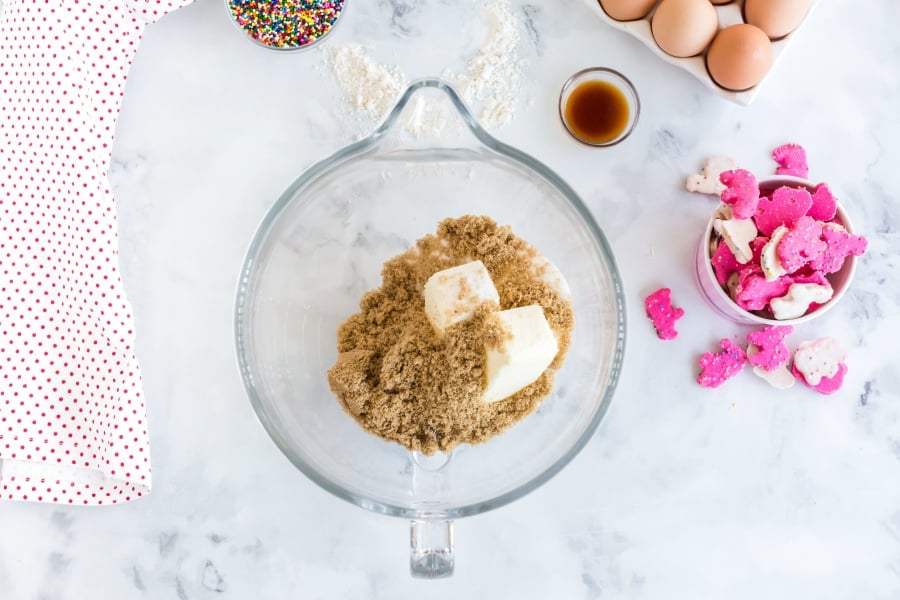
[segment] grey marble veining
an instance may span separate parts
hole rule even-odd
[[[890,25],[900,22],[897,2],[820,2],[750,108],[728,104],[687,74],[657,59],[636,41],[596,20],[585,0],[546,3],[511,1],[521,25],[524,90],[514,119],[496,135],[545,162],[571,184],[590,206],[614,248],[624,280],[629,320],[628,345],[622,380],[606,420],[581,454],[548,484],[510,506],[457,522],[457,574],[450,581],[414,581],[408,577],[406,522],[367,512],[330,496],[296,471],[265,435],[243,393],[232,350],[232,310],[239,265],[260,217],[302,169],[355,139],[367,125],[343,110],[320,51],[281,55],[253,46],[235,32],[219,0],[200,0],[148,29],[127,86],[110,175],[118,202],[123,275],[134,310],[151,427],[154,491],[131,505],[94,509],[15,504],[0,505],[0,599],[163,598],[459,598],[900,598],[900,278],[900,141],[900,46]],[[843,390],[828,398],[799,387],[778,393],[746,371],[716,391],[703,390],[694,381],[698,354],[716,349],[719,338],[745,336],[747,329],[718,318],[704,305],[691,280],[692,256],[714,201],[682,192],[683,179],[712,154],[728,154],[756,173],[772,172],[771,148],[794,140],[809,149],[812,179],[828,181],[870,244],[848,296],[822,319],[798,327],[792,340],[832,335],[849,347],[849,370]],[[477,49],[475,2],[348,1],[347,15],[329,43],[357,42],[414,76],[460,70]],[[559,87],[572,72],[591,65],[608,65],[629,75],[642,97],[642,117],[631,139],[611,150],[586,149],[568,138],[555,115]],[[664,284],[687,313],[673,342],[659,341],[643,317],[643,296]]]

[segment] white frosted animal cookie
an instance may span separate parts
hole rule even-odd
[[[761,254],[760,265],[766,280],[771,283],[787,273],[777,255],[776,249],[783,236],[790,230],[783,225],[776,228],[773,232],[769,240],[763,247]]]
[[[796,379],[788,368],[786,363],[770,371],[758,366],[753,366],[753,373],[768,382],[769,384],[778,389],[790,389],[794,384]],[[753,344],[748,344],[747,353],[748,358],[757,354],[760,352],[759,347]]]
[[[838,374],[840,368],[846,357],[846,351],[838,341],[830,337],[825,337],[812,341],[802,342],[798,347],[794,355],[794,368],[802,374],[805,381],[811,386],[819,385],[823,378],[831,378]]]
[[[823,304],[833,297],[833,289],[829,286],[807,283],[795,283],[790,286],[786,295],[779,298],[775,298],[770,301],[770,306],[776,320],[784,320],[798,318],[804,315],[812,303]]]
[[[757,237],[757,229],[753,219],[734,219],[729,206],[727,211],[722,211],[723,214],[727,214],[728,218],[715,218],[713,222],[713,228],[725,241],[737,261],[742,264],[748,263],[753,257],[753,252],[749,243]]]
[[[722,172],[736,169],[737,167],[735,160],[729,157],[717,156],[708,158],[704,165],[700,173],[688,175],[685,186],[688,191],[709,194],[719,194],[726,189],[725,185],[721,183],[719,177]]]

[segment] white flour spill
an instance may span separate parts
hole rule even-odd
[[[520,84],[523,61],[516,52],[520,37],[518,23],[508,4],[499,1],[484,6],[483,17],[488,25],[488,32],[481,46],[468,62],[465,73],[459,75],[443,74],[457,89],[483,126],[489,129],[496,129],[512,121],[520,95]],[[378,121],[385,117],[407,85],[407,79],[398,66],[381,64],[368,55],[361,45],[347,44],[330,47],[326,52],[327,61],[340,88],[342,96],[350,111]],[[437,133],[448,123],[442,109],[421,96],[414,101],[407,129],[417,137]]]

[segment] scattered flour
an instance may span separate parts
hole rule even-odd
[[[470,60],[467,66],[467,72],[456,80],[456,84],[463,97],[470,106],[481,106],[478,118],[481,124],[489,128],[494,128],[507,124],[513,117],[519,93],[522,62],[516,50],[519,40],[519,35],[516,21],[508,5],[500,2],[485,6],[485,15],[489,28],[488,34],[478,54]]]
[[[484,18],[488,25],[488,31],[479,51],[468,61],[465,74],[455,75],[446,73],[442,76],[452,82],[467,103],[475,112],[480,124],[489,129],[496,129],[510,122],[514,115],[519,96],[523,61],[516,50],[520,39],[518,23],[508,4],[501,2],[495,2],[484,6]],[[407,85],[406,78],[398,66],[378,63],[366,53],[361,45],[349,44],[332,46],[327,51],[327,59],[345,100],[353,111],[364,114],[375,120],[383,119]],[[422,97],[416,97],[412,107],[412,116],[406,128],[417,137],[438,132],[447,124],[442,108]]]
[[[355,111],[364,113],[376,120],[385,117],[407,85],[407,79],[397,66],[388,66],[380,64],[366,54],[361,46],[352,44],[332,46],[328,50],[328,60],[345,99]]]

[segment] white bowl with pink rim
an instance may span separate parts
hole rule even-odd
[[[843,297],[855,273],[857,260],[856,256],[847,256],[840,270],[826,276],[833,289],[833,296],[829,301],[816,307],[800,317],[793,319],[777,320],[767,311],[749,311],[739,306],[719,284],[712,266],[710,253],[713,234],[713,221],[715,217],[711,217],[699,243],[695,259],[695,278],[700,292],[705,301],[720,315],[736,323],[755,325],[795,325],[809,321],[826,313]],[[812,193],[815,189],[816,184],[806,179],[785,175],[779,175],[759,181],[761,193],[766,194],[782,186],[802,186]],[[849,233],[854,233],[853,224],[838,200],[835,222],[840,223]]]

